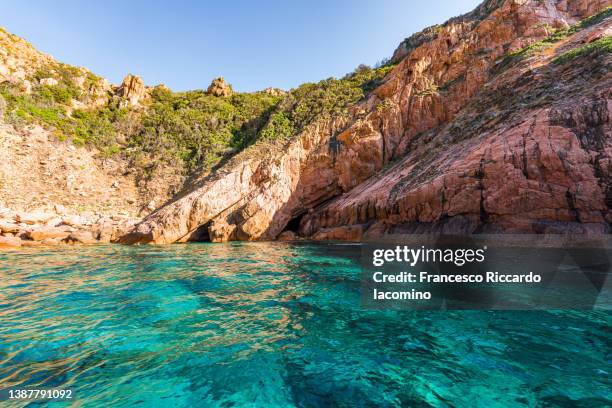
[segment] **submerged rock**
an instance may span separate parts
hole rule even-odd
[[[292,231],[283,231],[277,238],[277,240],[282,241],[293,241],[298,239],[299,237]]]
[[[90,231],[76,231],[69,234],[70,235],[63,240],[66,242],[71,243],[90,244],[94,244],[99,242],[94,235],[94,233]]]

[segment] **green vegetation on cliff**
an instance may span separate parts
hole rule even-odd
[[[497,71],[501,71],[516,62],[524,60],[541,52],[554,45],[564,39],[577,32],[597,24],[606,19],[612,16],[612,7],[609,7],[594,15],[584,19],[572,26],[555,30],[545,38],[506,55],[496,68]],[[562,61],[559,56],[555,61]]]
[[[612,53],[612,36],[606,36],[593,42],[580,47],[574,48],[560,55],[553,60],[553,63],[557,64],[561,64],[575,59],[584,56],[589,55],[593,57],[597,55],[608,53]]]
[[[152,101],[140,118],[139,128],[131,134],[128,143],[128,150],[140,161],[147,157],[165,161],[179,159],[188,170],[200,165],[207,167],[215,165],[225,156],[243,148],[250,140],[254,139],[267,121],[271,111],[281,98],[261,92],[255,93],[239,93],[226,97],[217,97],[207,94],[203,91],[193,91],[181,93],[174,93],[163,87],[157,87],[151,93]]]
[[[213,164],[228,149],[239,147],[254,137],[267,120],[267,114],[280,98],[263,93],[237,94],[227,98],[217,98],[200,91],[174,93],[162,87],[155,88],[151,93],[151,101],[142,109],[133,109],[121,107],[111,99],[101,107],[75,109],[71,107],[72,101],[83,98],[82,93],[70,80],[61,80],[57,85],[35,85],[29,95],[14,85],[0,84],[0,94],[6,102],[5,119],[11,123],[22,124],[37,123],[51,129],[60,140],[70,139],[76,144],[91,144],[107,155],[122,153],[141,164],[145,157],[175,164],[177,159],[188,169],[201,162]]]
[[[144,192],[155,189],[161,184],[168,184],[162,190],[177,191],[183,182],[191,182],[230,159],[241,160],[255,154],[271,155],[269,148],[283,148],[286,141],[297,135],[312,123],[342,114],[353,104],[361,100],[378,85],[392,66],[372,69],[363,65],[341,79],[331,78],[315,83],[307,83],[287,92],[273,89],[252,93],[234,93],[223,80],[215,79],[207,91],[173,92],[164,86],[146,87],[140,78],[129,75],[120,86],[113,86],[85,69],[59,63],[39,52],[26,41],[2,31],[0,35],[0,46],[13,60],[6,79],[0,85],[0,114],[6,122],[21,127],[32,124],[43,126],[59,140],[97,148],[102,159],[111,159],[135,176],[138,187]]]
[[[79,89],[62,81],[55,85],[41,85],[35,86],[30,94],[25,93],[14,85],[4,83],[0,85],[0,95],[6,103],[4,118],[10,123],[19,124],[37,123],[52,130],[59,140],[71,139],[76,145],[90,144],[94,145],[107,155],[117,150],[117,140],[124,120],[130,116],[128,110],[108,107],[85,110],[73,109],[71,103],[78,98],[85,98]]]
[[[316,83],[306,83],[291,91],[284,97],[271,117],[267,125],[258,136],[263,140],[283,140],[299,133],[308,125],[318,119],[344,113],[349,106],[359,101],[378,86],[386,74],[392,69],[394,65],[389,65],[374,69],[362,65],[352,73],[340,79],[329,78]]]
[[[375,69],[362,66],[341,79],[331,78],[315,83],[304,84],[284,94],[273,94],[264,92],[248,93],[236,93],[226,97],[213,96],[201,90],[175,93],[162,85],[148,90],[148,96],[136,107],[125,107],[109,88],[101,85],[101,79],[85,70],[63,64],[54,64],[47,68],[40,69],[29,78],[31,89],[27,92],[16,84],[5,83],[0,85],[0,95],[4,101],[4,117],[8,122],[22,125],[36,123],[48,128],[61,140],[71,140],[74,144],[95,146],[106,157],[120,155],[129,161],[133,170],[142,175],[149,174],[158,166],[174,168],[185,174],[197,168],[208,169],[260,140],[268,142],[284,141],[300,132],[308,125],[316,120],[343,113],[351,105],[363,98],[378,85],[392,66],[386,66]],[[51,84],[47,78],[55,79]]]

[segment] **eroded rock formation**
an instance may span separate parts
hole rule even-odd
[[[135,220],[124,215],[107,216],[92,213],[88,215],[68,215],[61,208],[57,208],[53,211],[37,211],[31,212],[15,211],[0,207],[0,248],[10,248],[30,246],[43,246],[74,244],[90,244],[109,243],[115,241],[133,227]]]
[[[262,92],[268,94],[272,96],[282,96],[286,94],[286,91],[283,90],[278,88],[268,87],[269,88],[265,88]]]
[[[218,77],[213,80],[207,89],[207,93],[219,97],[224,97],[231,96],[233,92],[231,86],[227,83],[225,81],[223,77]]]
[[[348,115],[319,121],[276,151],[265,146],[248,150],[188,192],[150,215],[122,240],[129,243],[142,242],[166,243],[193,239],[230,240],[274,239],[290,224],[303,238],[358,240],[391,232],[479,232],[494,231],[517,232],[608,232],[612,200],[610,108],[612,104],[611,53],[593,53],[568,63],[558,58],[568,50],[576,49],[610,35],[610,16],[573,32],[533,54],[511,54],[611,5],[612,1],[489,0],[471,13],[431,29],[404,42],[393,57],[398,64],[366,99],[351,108]]]
[[[116,89],[116,94],[119,98],[119,103],[121,107],[136,106],[146,94],[146,91],[144,83],[142,79],[136,75],[128,74],[123,80],[121,85]]]

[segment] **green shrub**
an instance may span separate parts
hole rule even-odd
[[[260,139],[267,140],[277,140],[284,139],[288,138],[292,136],[294,132],[294,128],[291,121],[287,116],[285,112],[277,112],[271,116],[270,120],[267,125],[260,133]]]
[[[0,96],[4,101],[4,115],[7,120],[17,123],[37,123],[49,129],[61,140],[71,140],[75,145],[94,145],[104,157],[120,155],[129,160],[139,177],[148,177],[157,166],[165,166],[189,173],[197,167],[211,168],[230,156],[258,141],[283,141],[299,133],[308,125],[321,118],[345,112],[348,106],[362,99],[378,85],[393,66],[389,65],[374,69],[364,66],[341,79],[331,78],[315,83],[304,84],[282,96],[273,96],[264,92],[250,93],[235,93],[229,97],[221,98],[210,95],[201,90],[175,93],[164,87],[155,87],[150,94],[151,98],[139,109],[121,108],[111,101],[105,106],[86,109],[72,109],[72,99],[85,100],[89,89],[99,83],[100,78],[64,64],[54,64],[36,71],[32,78],[36,83],[45,78],[55,78],[59,84],[34,86],[31,94],[25,94],[13,85],[0,84]],[[84,92],[75,84],[75,77],[85,75]]]
[[[6,119],[28,122],[35,122],[55,127],[63,127],[65,119],[65,110],[54,103],[53,95],[30,95],[24,94],[13,86],[8,84],[2,84],[0,87],[0,94],[4,99],[6,103],[5,113],[4,114]]]
[[[561,64],[587,55],[594,56],[612,52],[612,36],[607,36],[593,42],[580,47],[574,48],[560,55],[553,60],[553,64]]]
[[[609,6],[600,12],[592,16],[586,18],[582,20],[578,23],[571,28],[575,31],[578,31],[585,28],[595,25],[599,23],[607,18],[612,16],[612,6]]]
[[[142,119],[142,129],[130,138],[130,148],[155,156],[158,161],[163,162],[180,160],[188,170],[202,164],[208,166],[216,164],[226,153],[245,146],[256,138],[257,134],[266,122],[270,112],[280,99],[264,93],[242,94],[235,94],[228,98],[220,98],[209,95],[202,91],[192,91],[175,94],[164,88],[158,87],[152,91],[152,102]]]
[[[588,17],[573,25],[567,28],[562,28],[553,32],[547,37],[542,40],[529,45],[515,52],[507,54],[501,62],[497,65],[496,71],[500,72],[511,64],[528,58],[541,52],[556,43],[581,30],[590,27],[599,23],[612,15],[612,7],[607,7],[607,8],[592,16]]]
[[[387,65],[382,67],[374,69],[365,66],[361,66],[352,73],[341,79],[331,78],[316,83],[306,83],[288,93],[281,102],[271,120],[261,132],[261,136],[268,140],[281,140],[299,133],[309,124],[320,118],[343,114],[349,106],[359,101],[379,85],[386,74],[395,66]]]

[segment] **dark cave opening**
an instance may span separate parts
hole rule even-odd
[[[211,222],[209,222],[199,226],[190,236],[188,240],[190,242],[210,242],[210,238],[209,229]]]
[[[296,216],[291,219],[287,224],[283,231],[289,231],[293,232],[297,234],[297,233],[299,229],[300,223],[303,217],[306,213],[304,212]]]

